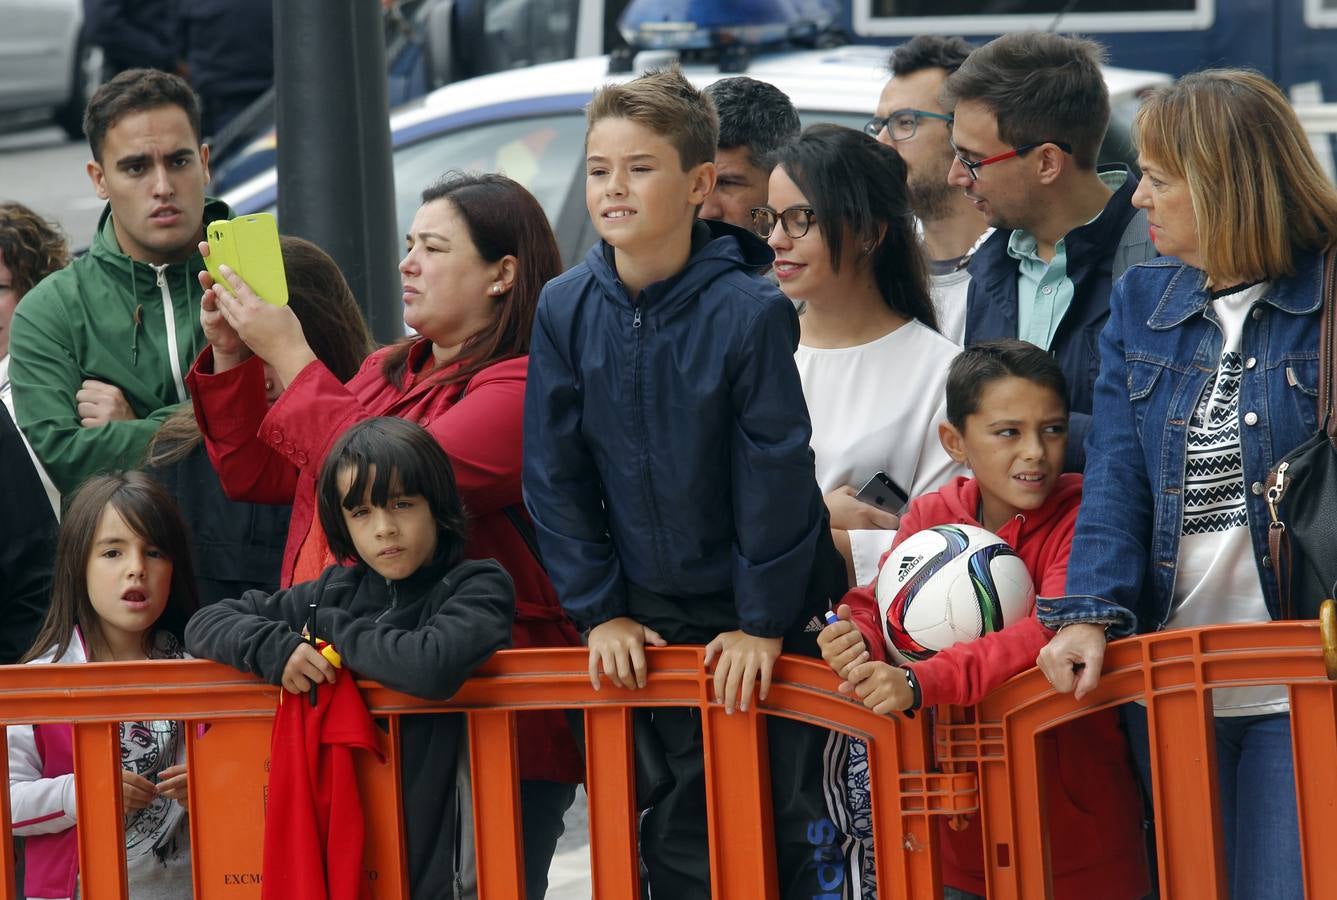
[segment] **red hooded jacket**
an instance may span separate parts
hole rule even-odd
[[[212,348],[206,346],[187,376],[187,384],[208,453],[228,498],[256,503],[293,504],[280,587],[290,586],[298,553],[316,518],[316,482],[323,460],[337,439],[354,423],[376,416],[396,416],[420,423],[437,439],[451,460],[459,494],[468,513],[470,530],[467,559],[496,559],[515,581],[517,611],[512,643],[515,648],[580,646],[579,634],[563,614],[550,580],[505,511],[510,506],[523,511],[521,491],[522,418],[528,356],[511,358],[483,369],[464,384],[443,385],[439,378],[410,379],[400,388],[383,377],[380,366],[392,347],[373,353],[345,386],[319,361],[306,366],[270,407],[266,402],[262,362],[256,356],[221,374],[213,374]],[[585,768],[561,711],[537,711],[518,714],[521,779],[578,783]],[[425,338],[410,348],[409,371],[418,371],[432,347]]]
[[[1141,826],[1141,801],[1130,764],[1129,750],[1115,710],[1104,710],[1055,730],[1046,748],[1044,770],[1051,778],[1047,813],[1055,900],[1135,900],[1149,891]],[[1054,636],[1033,615],[977,640],[952,646],[913,666],[926,707],[941,704],[971,706],[1008,679],[1033,667],[1039,651]],[[1068,557],[1081,497],[1081,475],[1064,473],[1042,507],[1017,516],[997,532],[1023,560],[1040,597],[1064,593]],[[977,518],[981,494],[976,479],[958,477],[941,489],[915,498],[902,518],[893,547],[917,532],[937,525],[960,524],[983,527]],[[971,817],[966,829],[959,832],[941,824],[944,883],[964,891],[985,895],[981,834],[978,817]],[[875,583],[853,589],[844,598],[873,658],[889,662],[874,589]]]

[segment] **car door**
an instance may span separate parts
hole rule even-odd
[[[74,67],[72,58],[81,17],[78,0],[0,0],[0,65],[0,110],[23,110],[55,105],[67,99],[69,80]]]

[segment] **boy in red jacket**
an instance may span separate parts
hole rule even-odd
[[[1081,495],[1081,475],[1061,473],[1067,444],[1067,390],[1063,374],[1052,356],[1036,346],[1016,340],[996,340],[975,345],[952,361],[947,380],[947,420],[940,428],[940,441],[953,459],[972,468],[975,478],[957,478],[940,490],[915,498],[902,518],[893,547],[918,531],[938,525],[961,524],[983,527],[1008,542],[1025,564],[1041,597],[1063,594],[1068,557]],[[1056,730],[1046,769],[1051,782],[1047,812],[1055,899],[1133,900],[1149,890],[1140,828],[1141,806],[1116,712],[1108,709]],[[974,705],[996,686],[1034,665],[1038,652],[1054,636],[1033,615],[977,640],[956,645],[910,667],[890,665],[875,592],[875,582],[849,591],[837,612],[839,621],[825,627],[818,640],[825,660],[846,680],[840,690],[857,696],[867,707],[883,714],[941,704]],[[973,816],[963,831],[941,828],[946,899],[983,897],[985,890],[979,820]]]

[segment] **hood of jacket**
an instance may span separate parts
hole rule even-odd
[[[1073,473],[1061,474],[1053,490],[1040,507],[1016,515],[996,533],[1013,547],[1018,548],[1037,535],[1047,533],[1059,519],[1069,514],[1073,504],[1080,499],[1082,488],[1082,475]],[[954,479],[935,492],[915,499],[916,504],[926,503],[933,507],[921,513],[922,518],[946,524],[949,516],[952,523],[984,527],[977,517],[981,494],[978,479],[962,476]]]
[[[774,262],[774,254],[767,244],[754,234],[739,227],[715,220],[697,220],[693,225],[690,256],[684,268],[669,278],[646,286],[634,303],[616,272],[615,248],[600,239],[586,254],[585,261],[596,281],[610,300],[630,308],[654,307],[661,314],[693,299],[711,282],[727,271],[737,269],[753,274],[761,274]]]

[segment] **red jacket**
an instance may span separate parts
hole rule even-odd
[[[1149,890],[1141,828],[1141,804],[1116,710],[1104,710],[1055,730],[1045,749],[1044,769],[1056,790],[1049,790],[1047,815],[1055,900],[1134,900]],[[1004,681],[1034,666],[1039,651],[1053,636],[1033,615],[977,640],[953,646],[914,666],[926,707],[941,704],[972,706]],[[996,533],[1013,547],[1028,569],[1040,597],[1063,594],[1068,558],[1081,495],[1081,475],[1064,473],[1042,508],[1017,516]],[[941,489],[915,498],[902,518],[893,547],[920,530],[939,525],[962,524],[983,527],[976,517],[981,495],[977,480],[960,476]],[[979,817],[972,817],[963,832],[941,825],[945,884],[973,893],[985,895]],[[874,589],[875,583],[853,589],[844,597],[874,659],[888,660]]]
[[[374,416],[396,416],[418,422],[436,437],[452,461],[458,491],[471,520],[467,559],[495,558],[513,578],[517,595],[513,647],[580,646],[579,635],[562,612],[551,582],[505,511],[510,506],[523,511],[521,491],[522,418],[528,357],[523,356],[499,362],[474,375],[467,384],[444,385],[432,376],[399,389],[381,375],[381,364],[390,347],[372,354],[345,386],[319,361],[305,367],[271,407],[266,404],[262,363],[256,356],[223,374],[213,374],[212,348],[205,347],[186,379],[209,456],[230,499],[293,506],[280,586],[290,585],[298,551],[315,520],[316,482],[322,462],[335,441],[353,424]],[[518,715],[521,778],[576,783],[583,779],[583,764],[561,711],[535,711]],[[409,368],[415,371],[432,349],[425,338],[412,346]]]
[[[371,900],[370,884],[363,872],[365,824],[354,762],[354,751],[363,750],[383,759],[378,743],[377,730],[356,687],[353,673],[340,669],[333,686],[317,690],[315,706],[308,702],[308,695],[282,694],[271,737],[270,772],[265,805],[262,900]]]

